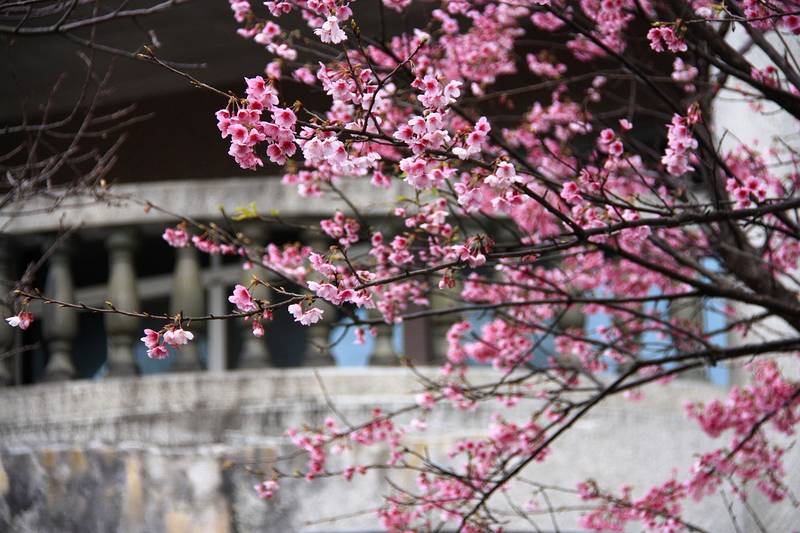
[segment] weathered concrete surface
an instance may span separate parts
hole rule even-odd
[[[4,474],[10,481],[0,502],[0,521],[14,531],[115,531],[224,532],[231,531],[231,509],[224,490],[225,479],[219,465],[219,458],[208,453],[178,454],[162,454],[142,449],[116,449],[112,447],[96,447],[88,449],[65,448],[5,454],[2,465]]]
[[[280,371],[275,369],[217,374],[193,373],[93,382],[74,382],[0,390],[0,531],[45,532],[213,532],[367,531],[378,527],[372,511],[388,488],[382,474],[372,473],[349,484],[336,480],[284,482],[275,501],[263,502],[255,496],[251,486],[261,478],[257,472],[291,449],[282,435],[286,426],[305,422],[318,423],[330,413],[314,373],[306,369]],[[700,382],[678,382],[665,387],[653,386],[639,403],[616,397],[572,429],[544,463],[531,466],[525,474],[530,479],[570,487],[589,476],[614,489],[626,480],[641,489],[669,478],[675,465],[681,480],[694,459],[692,453],[720,445],[703,436],[683,414],[682,404],[689,399],[709,399],[725,392]],[[375,403],[388,408],[408,405],[418,387],[408,371],[393,368],[331,369],[319,371],[331,402],[351,421],[364,420]],[[442,459],[453,441],[484,432],[491,408],[481,407],[471,413],[437,409],[426,433],[410,433],[409,444]],[[690,518],[712,531],[729,531],[732,524],[718,497],[690,511]],[[770,531],[786,531],[798,521],[796,508],[769,509],[763,504],[760,514]],[[367,464],[385,459],[385,449],[378,447],[342,458],[347,463]],[[792,451],[787,464],[792,488],[798,490],[798,452]],[[738,520],[746,532],[756,528],[746,512],[737,507]],[[521,420],[533,405],[522,403],[506,415]],[[412,473],[391,474],[395,483],[413,485]],[[566,530],[575,527],[574,516],[561,516],[559,526]],[[349,514],[354,517],[334,522],[319,520]],[[549,519],[536,518],[542,529],[552,528]],[[519,488],[512,495],[524,501],[527,495]],[[301,463],[284,465],[286,471]]]

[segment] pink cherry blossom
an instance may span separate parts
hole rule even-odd
[[[160,340],[160,332],[150,329],[145,329],[144,332],[145,336],[140,339],[145,345],[149,349],[151,349],[158,345]]]
[[[172,329],[167,329],[163,336],[164,342],[169,345],[176,348],[186,344],[195,337],[192,333],[181,328],[176,328]]]
[[[295,114],[291,109],[285,108],[277,108],[277,107],[273,109],[273,115],[275,124],[280,127],[285,128],[293,128],[295,124],[296,120]]]
[[[166,228],[162,236],[162,237],[171,247],[179,248],[188,246],[189,242],[189,237],[185,230],[181,228]]]
[[[668,125],[668,146],[662,159],[662,163],[666,166],[668,172],[673,175],[678,176],[690,171],[692,168],[689,163],[691,152],[696,149],[698,145],[697,141],[693,136],[690,128],[691,122],[688,118],[675,114],[670,125]]]
[[[16,315],[5,319],[8,324],[12,327],[17,327],[22,330],[26,330],[34,320],[32,313],[26,311],[22,311]]]
[[[349,0],[267,1],[267,19],[245,2],[231,2],[240,35],[265,49],[266,77],[246,77],[245,99],[232,99],[214,118],[235,165],[254,170],[268,163],[285,166],[281,182],[323,205],[335,205],[318,226],[328,240],[313,250],[292,242],[245,251],[216,234],[198,233],[191,242],[205,253],[240,254],[245,267],[260,264],[309,292],[291,298],[286,312],[303,325],[315,324],[323,315],[313,302],[362,307],[391,325],[419,312],[481,314],[480,322],[460,316],[447,332],[445,363],[408,408],[416,412],[399,421],[380,409],[351,431],[328,419],[322,427],[288,431],[290,439],[308,460],[299,474],[309,480],[339,476],[349,481],[372,466],[401,466],[409,459],[403,433],[423,429],[440,403],[465,411],[492,404],[485,434],[459,440],[450,451],[449,476],[424,465],[415,477],[417,492],[391,491],[377,515],[387,530],[408,531],[455,528],[471,533],[501,527],[485,508],[470,509],[490,489],[511,496],[516,480],[497,477],[521,461],[546,461],[551,447],[541,445],[568,422],[574,391],[600,391],[608,373],[634,367],[627,381],[669,382],[685,360],[702,365],[717,359],[692,354],[726,349],[704,325],[672,314],[671,301],[696,292],[704,312],[719,313],[745,342],[762,343],[761,321],[739,315],[736,304],[783,302],[782,320],[790,319],[799,253],[794,210],[780,207],[800,190],[795,154],[776,137],[749,144],[719,131],[718,123],[700,115],[718,96],[750,107],[749,119],[764,121],[799,92],[790,69],[773,52],[753,66],[732,47],[723,57],[702,35],[727,27],[712,19],[735,16],[737,29],[749,25],[771,39],[774,32],[800,32],[800,22],[788,2],[743,2],[734,16],[704,0],[687,4],[676,16],[657,3],[616,0],[569,3],[545,0],[523,3],[451,1],[417,8],[411,0],[381,0],[386,12],[417,13],[427,25],[392,28],[382,36],[370,35],[368,12],[353,27],[358,43],[346,34],[354,9]],[[715,494],[724,478],[755,486],[774,502],[788,498],[780,485],[782,452],[758,432],[733,455],[724,446],[697,454],[695,466],[646,487],[604,488],[593,482],[581,483],[576,496],[588,507],[579,523],[589,530],[679,530],[687,500]],[[769,382],[690,411],[708,436],[740,440],[771,404],[767,391],[790,403],[793,383],[760,366]],[[505,377],[523,369],[536,376],[504,390],[476,389],[471,379],[474,363],[491,366]],[[362,465],[331,461],[331,456],[373,445],[386,447],[386,464]],[[241,284],[228,300],[251,321],[254,336],[264,335],[258,304]],[[293,105],[293,82],[316,86],[325,97],[318,105]],[[347,203],[349,186],[381,188],[392,199]],[[511,420],[502,411],[531,398],[547,406],[528,417]],[[725,88],[701,81],[698,57],[724,70]],[[608,325],[574,324],[564,318],[576,311],[578,299],[582,315],[607,315]],[[290,13],[308,26],[283,31],[276,20]],[[354,319],[355,343],[378,330]],[[794,403],[774,416],[779,424],[794,424]],[[256,488],[263,497],[272,497],[280,474]],[[326,52],[315,57],[307,35],[320,39]],[[660,131],[650,124],[665,112],[672,116]],[[619,396],[639,398],[642,390],[633,386]],[[531,39],[529,27],[544,35]]]
[[[691,83],[697,76],[699,72],[697,68],[691,65],[687,65],[681,58],[676,58],[673,63],[673,72],[671,76],[674,80],[684,83],[684,90],[687,92],[693,92],[696,90],[695,86]]]
[[[421,393],[415,396],[415,400],[417,404],[426,409],[431,409],[435,404],[434,400],[434,396],[429,392]]]
[[[337,44],[347,39],[347,37],[344,31],[339,26],[337,17],[333,16],[329,16],[319,29],[317,29],[313,32],[318,35],[323,43],[328,43]]]
[[[151,347],[147,350],[147,354],[149,358],[156,359],[164,359],[168,357],[169,353],[167,349],[164,345],[159,345]]]
[[[236,306],[239,311],[246,313],[252,312],[258,310],[258,304],[253,300],[249,291],[243,285],[237,284],[235,287],[232,295],[228,297],[228,301]]]
[[[259,497],[263,499],[271,499],[279,488],[279,484],[274,480],[268,480],[258,484],[254,487]]]
[[[687,51],[687,46],[683,39],[677,35],[674,28],[663,26],[661,27],[653,28],[648,32],[647,36],[650,41],[650,45],[653,50],[657,52],[661,52],[665,51],[665,46],[669,51],[674,53]]]
[[[800,17],[796,14],[788,15],[782,18],[784,23],[791,32],[795,35],[800,35]]]
[[[295,321],[300,323],[305,326],[309,326],[318,322],[321,320],[324,312],[322,309],[312,307],[304,311],[301,305],[297,304],[291,304],[287,309],[290,314],[294,317]]]
[[[233,217],[188,216],[161,236],[171,247],[192,247],[247,271],[248,281],[232,289],[228,317],[260,338],[277,311],[322,335],[335,305],[348,342],[377,344],[394,325],[432,325],[439,372],[419,368],[417,394],[377,398],[385,407],[308,421],[286,431],[297,461],[272,461],[255,493],[266,499],[278,496],[279,484],[340,478],[352,483],[371,471],[377,480],[398,478],[376,494],[377,519],[387,531],[503,531],[545,514],[571,513],[570,524],[593,531],[677,531],[696,528],[684,518],[702,512],[725,491],[759,512],[796,508],[787,461],[800,419],[800,382],[782,368],[798,357],[800,324],[800,155],[795,147],[800,83],[789,45],[800,29],[796,2],[584,0],[473,1],[353,0],[228,0],[237,35],[264,61],[239,75],[240,87],[212,86],[222,78],[211,71],[193,82],[219,100],[208,126],[230,157],[231,175],[252,170],[255,189],[268,174],[300,195],[298,203],[277,194],[254,206],[223,206]],[[684,466],[661,478],[654,467],[646,484],[631,485],[631,464],[600,465],[622,477],[620,486],[606,487],[590,479],[571,487],[539,486],[539,474],[564,462],[575,428],[589,429],[604,413],[664,387],[664,396],[685,395],[698,449],[673,446],[664,457]],[[87,171],[104,156],[88,145],[66,159],[23,150],[6,154],[8,199],[81,193],[85,183],[60,174]],[[50,299],[50,289],[61,297],[56,260],[8,285],[11,309],[22,311],[5,321],[24,330],[41,304],[101,313],[121,312],[113,305],[94,307]],[[122,314],[163,319],[161,330],[145,329],[141,339],[150,358],[163,359],[195,339],[185,317],[127,308]],[[419,437],[428,426],[450,420],[455,409],[471,422],[445,449],[428,451]],[[750,374],[729,387],[668,385],[674,378],[707,369],[714,376],[731,367]],[[262,224],[276,242],[245,239],[249,224]],[[161,117],[184,134],[191,123],[177,106],[173,117]],[[47,125],[33,127],[45,139],[74,138]],[[36,33],[36,18],[23,13],[18,32]],[[258,286],[271,288],[271,302],[253,298]],[[590,437],[571,453],[595,453]],[[49,176],[70,187],[51,191]],[[29,286],[44,277],[47,290]],[[87,128],[90,143],[98,128]]]
[[[579,187],[577,183],[573,182],[568,182],[564,184],[564,185],[560,194],[563,199],[570,203],[574,203],[580,199],[581,195]]]

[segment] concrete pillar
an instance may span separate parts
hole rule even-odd
[[[0,358],[0,388],[14,383],[14,364],[16,357],[11,355],[14,348],[16,333],[16,329],[10,327],[4,323],[0,323]],[[11,280],[11,267],[10,263],[11,257],[9,246],[7,242],[0,241],[0,282],[2,282],[0,296],[0,319],[4,319],[13,315],[13,311],[8,304],[10,300],[8,296],[8,290],[11,287],[5,285],[6,280]]]
[[[258,368],[267,366],[270,360],[270,356],[265,337],[260,338],[252,335],[252,321],[239,320],[242,339],[242,350],[239,356],[238,368]],[[267,233],[263,223],[248,224],[243,228],[242,233],[250,242],[249,248],[260,258],[259,252],[263,252],[264,243],[267,238]],[[268,271],[254,262],[252,269],[243,271],[242,284],[249,288],[253,275],[262,280],[267,280]],[[270,299],[270,291],[260,285],[249,289],[254,299]],[[270,324],[265,324],[266,329]]]
[[[170,314],[182,313],[183,316],[203,316],[205,312],[205,301],[200,268],[200,263],[197,250],[191,246],[176,249],[176,261],[173,274],[170,307]],[[199,321],[185,327],[195,335],[194,340],[176,351],[175,359],[171,368],[175,371],[194,371],[202,369],[199,357],[198,342],[205,329],[206,322]]]
[[[460,315],[456,313],[450,313],[437,315],[430,317],[432,340],[431,344],[433,357],[432,364],[442,364],[446,359],[447,353],[447,342],[446,338],[447,332],[452,325],[460,319]],[[431,294],[431,298],[432,309],[437,310],[443,310],[452,306],[452,300],[446,298],[443,292],[452,291],[452,294],[458,294],[459,288],[457,287],[452,289],[438,290],[434,290]]]
[[[587,317],[583,310],[582,306],[576,305],[572,305],[559,319],[557,323],[557,330],[550,334],[552,339],[559,335],[559,331],[564,331],[577,329],[581,331],[581,335],[587,335]],[[576,368],[582,366],[582,364],[577,357],[558,352],[554,350],[552,355],[558,364],[568,367]],[[534,365],[544,368],[551,366],[550,356],[541,351],[536,353],[531,361]],[[546,328],[535,331],[538,336],[542,336],[548,333]]]
[[[690,299],[671,300],[669,306],[669,315],[670,319],[677,319],[680,325],[686,329],[702,335],[704,323],[703,312],[703,302],[701,298],[692,298]],[[699,380],[705,380],[707,376],[705,367],[702,367],[680,373],[679,377]],[[690,340],[687,342],[694,342]]]
[[[377,334],[375,341],[374,350],[369,360],[370,365],[375,366],[395,366],[399,363],[398,354],[396,354],[392,345],[392,339],[394,324],[387,324],[382,322],[376,326]],[[375,313],[371,318],[377,318],[381,317],[380,313]]]
[[[75,378],[75,368],[71,358],[74,341],[78,333],[78,316],[75,310],[63,308],[51,304],[44,306],[42,316],[43,338],[48,347],[50,357],[44,372],[43,381],[61,381]],[[74,289],[68,247],[64,244],[59,244],[50,257],[45,285],[45,294],[52,299],[67,302],[74,302]]]
[[[131,231],[115,230],[106,241],[110,256],[110,274],[108,288],[109,300],[115,307],[125,310],[139,310],[139,301],[133,251],[135,247],[135,236]],[[110,313],[105,315],[105,322],[108,339],[108,356],[107,360],[108,376],[113,377],[134,375],[138,373],[134,356],[133,347],[141,332],[139,318]]]
[[[575,329],[575,328],[583,330],[585,327],[586,321],[586,317],[582,309],[578,306],[572,305],[563,315],[557,324],[563,329]]]
[[[336,362],[332,355],[330,348],[330,334],[334,324],[337,311],[335,307],[326,301],[320,299],[315,302],[315,307],[322,309],[324,313],[322,320],[308,328],[304,362],[304,366],[314,367],[327,366],[335,366]],[[327,236],[318,232],[309,232],[304,235],[304,243],[309,245],[317,253],[324,254],[328,252],[330,247],[330,241]]]
[[[414,364],[419,366],[432,364],[434,360],[433,343],[433,331],[431,317],[422,317],[405,321],[403,323],[404,355]],[[409,307],[409,313],[422,309],[417,306],[413,305]],[[392,331],[390,327],[387,334],[390,336]]]
[[[212,320],[207,323],[207,369],[211,372],[221,372],[227,369],[227,328],[228,320]],[[208,310],[210,314],[219,315],[226,314],[229,310],[229,305],[227,301],[226,286],[220,275],[220,270],[222,263],[220,255],[210,255],[210,274],[208,293]]]

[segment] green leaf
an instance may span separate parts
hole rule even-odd
[[[235,221],[239,221],[256,218],[258,217],[255,201],[251,203],[245,207],[238,207],[234,209],[234,213],[231,218]]]

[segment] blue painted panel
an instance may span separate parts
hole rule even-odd
[[[336,345],[332,347],[331,351],[338,367],[354,367],[367,366],[375,345],[375,339],[367,332],[364,343],[359,345],[355,343],[356,338],[355,328],[348,329],[343,325],[336,325],[332,330],[329,338],[329,342],[334,342],[338,341]],[[359,309],[355,312],[360,319],[367,319],[367,312],[363,309]]]
[[[726,318],[723,312],[725,303],[724,299],[718,298],[710,298],[706,300],[703,312],[704,331],[709,332],[718,330],[724,328],[726,324]],[[730,372],[726,365],[722,363],[712,367],[707,367],[707,373],[710,380],[714,383],[721,386],[727,386],[730,381]],[[719,272],[721,269],[719,262],[714,258],[708,257],[701,261],[702,266],[711,272]],[[721,348],[728,347],[728,339],[727,334],[723,333],[714,334],[710,339],[711,343]]]

